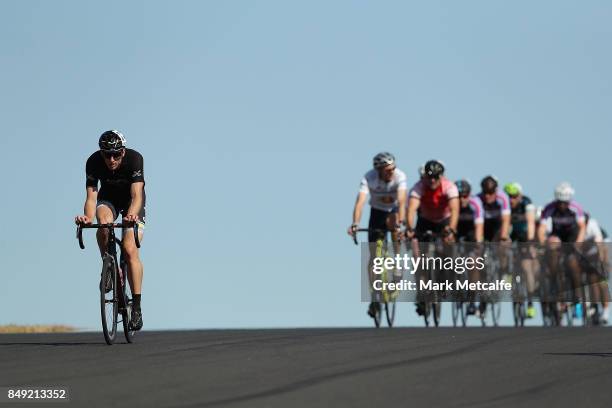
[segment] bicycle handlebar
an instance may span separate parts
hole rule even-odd
[[[139,222],[126,222],[124,223],[119,223],[97,224],[81,224],[77,225],[77,240],[78,238],[80,248],[83,249],[85,248],[82,238],[82,229],[88,228],[95,229],[105,228],[109,229],[120,228],[133,228],[134,234],[134,238],[137,248],[140,248],[139,233]]]
[[[353,240],[356,246],[357,245],[360,244],[359,243],[357,239],[357,232],[368,232],[371,230],[367,228],[358,228],[354,230],[353,236]],[[385,233],[389,231],[385,229],[384,229],[373,229],[372,231],[376,233]]]

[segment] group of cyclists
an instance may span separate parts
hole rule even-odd
[[[396,166],[396,159],[391,153],[381,152],[373,158],[373,168],[363,176],[353,212],[352,223],[347,232],[352,236],[356,234],[368,195],[371,210],[368,226],[368,242],[374,242],[383,234],[390,233],[395,253],[399,253],[403,241],[417,255],[425,234],[433,234],[445,243],[469,243],[475,246],[494,242],[503,275],[516,273],[518,268],[524,279],[527,300],[526,317],[533,318],[536,314],[533,300],[539,295],[543,312],[554,303],[556,309],[571,306],[574,317],[590,316],[599,323],[606,324],[609,318],[607,275],[608,271],[607,234],[591,216],[574,199],[574,190],[568,182],[562,182],[554,189],[554,199],[542,208],[536,208],[519,183],[513,181],[501,187],[495,175],[487,175],[480,182],[480,192],[473,191],[471,183],[464,179],[454,182],[445,177],[445,166],[440,160],[430,160],[418,168],[418,181],[408,189],[406,174]],[[480,315],[486,312],[486,300],[477,301],[477,294],[470,294],[468,314]],[[543,295],[540,287],[543,277],[558,284],[553,300]],[[379,294],[371,289],[371,300],[367,313],[373,318],[380,308]],[[416,312],[420,315],[424,313],[424,301],[416,301]],[[393,270],[393,280],[402,279],[400,271]],[[513,267],[510,267],[509,252],[515,253]],[[470,274],[469,280],[478,280],[481,276]],[[370,283],[375,278],[370,269]],[[587,305],[584,300],[587,295],[590,301]],[[568,299],[562,299],[564,290]]]

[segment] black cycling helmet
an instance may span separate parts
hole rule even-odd
[[[463,196],[467,196],[469,195],[471,191],[471,186],[470,184],[467,180],[463,179],[459,180],[455,183],[457,187],[459,195]]]
[[[444,174],[445,169],[443,164],[440,161],[436,160],[430,160],[425,163],[424,168],[424,176],[429,177],[435,177],[435,178],[439,177]]]
[[[108,152],[116,152],[120,151],[126,147],[126,140],[122,133],[116,130],[110,130],[105,132],[100,136],[99,141],[99,147],[101,151]]]
[[[481,188],[483,193],[490,194],[495,193],[498,187],[498,181],[496,177],[492,175],[487,175],[482,179],[481,184]]]
[[[373,167],[376,169],[380,169],[393,164],[395,163],[395,158],[391,153],[387,152],[382,152],[378,154],[373,158]]]

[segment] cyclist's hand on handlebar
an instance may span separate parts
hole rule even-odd
[[[75,224],[79,225],[86,224],[90,224],[93,222],[85,215],[75,216]]]
[[[456,233],[450,226],[446,226],[443,231],[443,241],[446,243],[454,242]]]
[[[353,236],[355,236],[358,226],[357,224],[352,224],[347,230],[348,235]]]
[[[123,221],[126,222],[138,222],[139,220],[139,216],[136,214],[128,214],[124,217]]]
[[[407,228],[404,234],[406,238],[406,240],[412,240],[415,236],[415,232],[413,229],[409,228]]]

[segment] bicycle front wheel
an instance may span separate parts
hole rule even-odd
[[[439,327],[440,322],[441,308],[441,304],[439,301],[435,301],[433,302],[432,303],[432,311],[435,327]]]
[[[501,314],[501,302],[496,301],[490,303],[493,326],[496,327],[499,325],[499,322]]]
[[[102,327],[105,340],[108,345],[112,345],[116,337],[117,329],[118,305],[117,274],[114,260],[109,254],[103,258],[102,273],[100,287],[100,300]],[[107,289],[106,282],[111,282]]]

